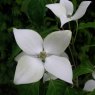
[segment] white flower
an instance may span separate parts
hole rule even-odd
[[[45,6],[48,8],[60,19],[61,23],[61,27],[66,23],[73,20],[77,20],[81,18],[85,13],[88,7],[91,2],[92,1],[82,1],[80,5],[79,6],[79,7],[73,16],[73,12],[74,10],[72,2],[68,0],[60,0],[60,3],[48,4]]]
[[[95,89],[95,72],[93,72],[92,75],[94,79],[94,80],[92,79],[88,80],[85,84],[83,90],[88,91],[93,91]]]
[[[44,75],[44,81],[46,81],[50,79],[54,79],[58,78],[72,84],[72,67],[67,56],[64,52],[65,50],[68,46],[70,42],[72,33],[71,32],[70,30],[61,31],[57,31],[50,34],[43,40],[40,35],[36,32],[32,30],[26,29],[13,29],[14,34],[16,41],[19,46],[23,51],[20,55],[17,56],[15,60],[18,62],[15,73],[14,79],[14,83],[17,84],[23,84],[36,82],[39,81]],[[64,57],[65,56],[67,57]]]

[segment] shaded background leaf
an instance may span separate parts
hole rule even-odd
[[[66,85],[63,81],[57,80],[53,80],[55,81],[51,80],[49,83],[48,89],[46,95],[63,95],[66,89]]]
[[[45,8],[45,3],[46,5],[45,0],[24,0],[22,6],[22,11],[26,13],[26,14],[30,20],[32,24],[40,26],[44,24]]]

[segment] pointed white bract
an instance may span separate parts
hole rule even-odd
[[[95,71],[93,73],[92,71],[92,76],[94,79],[94,80],[92,79],[88,80],[85,84],[83,90],[87,91],[91,91],[95,90]]]
[[[47,58],[46,57],[45,67],[46,71],[47,71],[52,74],[56,76],[56,77],[65,81],[72,84],[72,68],[70,63],[68,59],[64,57],[54,56],[55,55],[51,56]]]
[[[60,31],[57,31],[50,34],[44,39],[44,48],[45,52],[47,52],[49,54],[57,54],[55,55],[63,53],[70,43],[70,39],[71,39],[72,32],[71,32],[68,30],[62,31],[64,30]]]
[[[16,84],[20,84],[31,83],[39,81],[42,77],[44,73],[44,68],[41,60],[40,59],[31,57],[27,55],[22,56],[18,61],[18,64],[16,68],[16,71],[14,79],[14,83]]]
[[[60,0],[60,3],[48,4],[45,6],[48,8],[60,19],[61,23],[61,27],[66,23],[73,20],[77,20],[84,16],[85,13],[87,9],[91,2],[92,1],[84,1],[80,3],[82,4],[80,4],[78,9],[76,11],[74,15],[72,15],[74,10],[72,2],[68,0]]]
[[[70,63],[68,57],[67,59],[66,53],[64,56],[64,52],[65,50],[68,46],[70,42],[72,34],[70,30],[58,31],[54,31],[56,32],[50,33],[43,41],[40,35],[36,32],[32,30],[25,29],[14,29],[14,34],[16,41],[19,46],[24,52],[23,52],[16,57],[15,59],[18,63],[16,69],[14,79],[14,83],[17,84],[24,84],[36,82],[39,81],[44,75],[44,80],[42,81],[48,81],[46,80],[54,79],[58,78],[72,84],[72,67]],[[42,60],[44,58],[44,64]],[[45,72],[45,69],[48,72],[48,73]],[[44,55],[46,57],[43,57]],[[49,75],[46,75],[47,73]],[[56,67],[57,65],[57,69]]]
[[[81,3],[78,8],[74,15],[71,17],[71,20],[77,20],[84,16],[85,13],[87,9],[91,2],[92,1],[85,1],[81,2]]]
[[[40,53],[42,51],[43,47],[42,48],[43,41],[40,35],[36,32],[32,30],[26,29],[16,29],[14,28],[13,30],[16,41],[19,47],[26,53],[30,55],[36,55]]]

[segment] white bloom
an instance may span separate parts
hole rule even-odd
[[[83,90],[88,91],[93,91],[95,89],[95,72],[93,72],[92,75],[94,79],[94,80],[92,79],[87,81],[84,86]]]
[[[85,13],[88,7],[91,2],[92,1],[84,1],[80,3],[82,4],[80,4],[78,9],[77,10],[73,16],[73,12],[74,10],[72,2],[68,0],[60,0],[60,3],[48,4],[45,6],[48,8],[60,19],[61,23],[61,27],[66,23],[73,20],[77,20],[81,18]]]
[[[68,46],[70,42],[72,33],[71,32],[70,30],[61,31],[57,31],[50,34],[43,40],[40,35],[36,32],[32,30],[26,29],[13,29],[14,34],[16,41],[19,46],[23,51],[22,53],[17,56],[15,60],[18,62],[15,73],[14,79],[14,83],[17,84],[23,84],[36,82],[38,81],[44,76],[43,80],[46,81],[51,79],[55,79],[58,78],[72,84],[72,67],[70,63],[67,55],[65,54],[63,54],[65,50]]]

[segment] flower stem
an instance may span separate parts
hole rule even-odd
[[[74,43],[75,43],[78,30],[78,22],[76,22],[77,24],[76,32],[75,37],[72,37],[72,40],[71,47],[69,45],[69,50],[71,54],[72,59],[74,67],[75,68],[77,68],[77,60],[76,59],[77,51],[76,51]],[[79,86],[78,81],[78,76],[76,79],[76,86],[78,87]],[[71,30],[71,27],[69,22],[69,30]],[[70,48],[72,47],[72,49]],[[73,53],[74,51],[74,55]],[[75,55],[75,59],[74,57]],[[72,53],[72,51],[73,51],[73,52]]]
[[[75,43],[78,31],[78,19],[76,22],[76,33],[74,39],[74,43]]]

